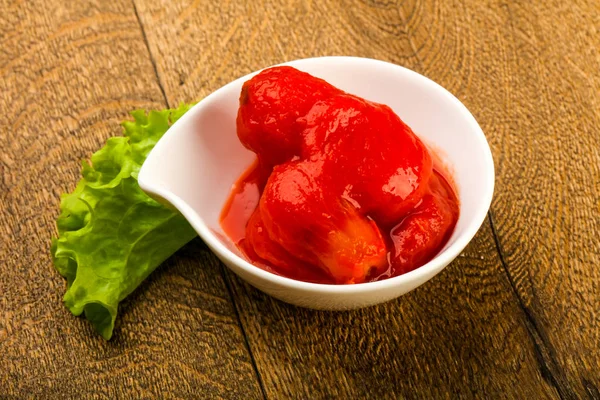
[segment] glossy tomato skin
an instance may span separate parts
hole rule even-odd
[[[307,113],[314,103],[342,92],[325,81],[291,67],[282,66],[267,69],[258,74],[243,85],[240,97],[240,105],[236,121],[238,137],[243,145],[257,154],[261,163],[266,166],[271,167],[290,160],[299,154],[300,148],[300,139],[296,126],[296,120]]]
[[[254,260],[262,263],[262,267],[280,275],[294,279],[311,282],[320,283],[335,283],[333,277],[325,271],[309,263],[304,262],[295,257],[269,236],[269,231],[265,228],[260,207],[258,206],[250,218],[247,225],[247,236],[240,244],[241,249]]]
[[[392,275],[399,275],[413,270],[431,260],[447,242],[456,224],[459,213],[458,200],[449,184],[437,171],[432,178],[427,192],[413,211],[409,214],[396,226],[390,232],[393,245],[391,256]]]
[[[371,276],[381,274],[387,267],[387,249],[383,238],[376,224],[368,218],[360,214],[353,205],[338,197],[332,192],[330,177],[323,174],[323,162],[318,160],[290,162],[275,167],[265,187],[259,206],[265,228],[272,239],[288,252],[304,262],[317,266],[331,276],[336,283],[357,283],[364,282]]]
[[[387,106],[370,102],[352,95],[342,94],[317,102],[300,122],[302,129],[302,157],[325,160],[326,175],[337,177],[333,182],[336,194],[349,199],[359,206],[362,214],[369,216],[382,226],[391,227],[417,204],[426,192],[433,168],[431,157],[428,150],[407,125]]]
[[[260,73],[243,85],[237,120],[238,135],[242,143],[257,154],[259,163],[237,183],[222,216],[222,226],[230,236],[238,238],[238,245],[255,264],[274,273],[303,281],[323,283],[361,283],[408,272],[429,261],[447,242],[458,219],[458,200],[439,165],[434,168],[431,153],[406,124],[388,107],[343,92],[324,81],[289,67],[274,67]],[[255,209],[249,218],[236,225],[234,220],[249,215],[249,207]]]

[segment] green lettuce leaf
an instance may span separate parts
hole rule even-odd
[[[191,105],[182,105],[176,109],[146,112],[139,110],[132,112],[134,121],[122,122],[125,137],[110,137],[104,147],[91,157],[91,164],[83,162],[82,178],[73,193],[61,196],[61,212],[57,220],[58,238],[53,239],[51,250],[55,267],[67,281],[67,290],[64,296],[64,304],[76,316],[83,314],[107,341],[112,335],[119,303],[139,286],[142,281],[167,258],[196,236],[196,232],[180,214],[160,204],[146,195],[138,186],[137,177],[142,164],[150,151],[171,125],[189,109]]]

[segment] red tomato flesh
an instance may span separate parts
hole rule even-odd
[[[428,262],[442,249],[451,235],[459,215],[459,203],[446,171],[434,162],[430,151],[404,122],[388,107],[345,93],[322,80],[290,67],[274,67],[260,73],[245,83],[241,92],[236,131],[242,144],[257,154],[258,161],[237,182],[222,212],[221,224],[225,232],[254,264],[273,273],[303,281],[332,284],[363,283],[406,273]]]

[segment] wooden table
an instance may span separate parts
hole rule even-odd
[[[596,1],[507,2],[468,0],[345,1],[71,0],[0,0],[0,398],[341,398],[600,398],[600,3]],[[86,320],[72,316],[61,302],[66,283],[53,268],[48,250],[61,193],[72,190],[80,175],[80,162],[121,130],[118,124],[135,108],[158,109],[200,99],[232,79],[262,67],[292,59],[323,55],[354,55],[387,60],[418,71],[445,86],[466,104],[480,123],[492,147],[497,170],[496,191],[489,217],[464,253],[432,281],[404,297],[384,305],[351,312],[317,312],[283,304],[250,287],[224,268],[198,238],[167,261],[122,305],[113,340],[99,338]]]

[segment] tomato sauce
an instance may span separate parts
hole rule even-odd
[[[263,189],[269,174],[256,160],[242,175],[233,186],[231,193],[221,213],[220,222],[223,229],[226,234],[236,245],[246,237],[246,225],[252,214],[257,207]]]
[[[254,264],[270,272],[303,281],[332,284],[360,283],[383,279],[409,272],[431,260],[448,241],[458,218],[458,199],[451,185],[451,176],[436,162],[437,158],[390,108],[343,92],[324,81],[290,67],[275,67],[262,72],[243,85],[237,122],[238,136],[243,144],[257,154],[257,160],[237,181],[221,214],[221,224],[225,233]]]

